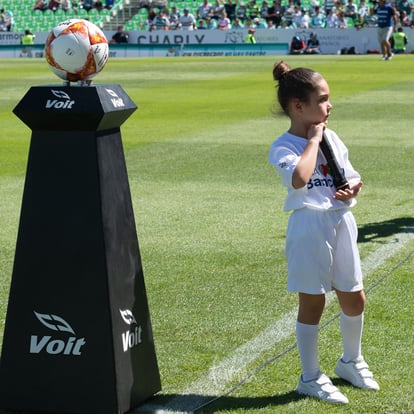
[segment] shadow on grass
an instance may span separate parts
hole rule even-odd
[[[154,397],[144,405],[130,412],[130,414],[154,413],[159,410],[164,410],[176,413],[213,413],[219,410],[254,409],[259,409],[267,407],[275,407],[283,405],[306,398],[306,396],[301,396],[294,391],[290,391],[283,394],[272,396],[243,397],[221,396],[208,396],[191,394],[187,395],[170,394],[166,394]]]
[[[199,410],[195,411],[198,413],[213,413],[220,409],[220,410],[245,409],[260,409],[268,407],[275,407],[283,405],[306,398],[308,398],[300,395],[293,391],[283,394],[272,396],[244,397],[233,397],[229,396],[221,398],[216,402]]]
[[[381,240],[398,233],[406,232],[409,233],[414,233],[414,217],[402,217],[381,222],[369,223],[363,225],[358,228],[358,242],[362,243],[374,241],[380,243],[385,243],[387,240]]]

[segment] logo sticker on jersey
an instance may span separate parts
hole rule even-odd
[[[324,164],[320,164],[319,166],[319,170],[322,175],[326,177],[328,175],[329,171],[329,166]]]

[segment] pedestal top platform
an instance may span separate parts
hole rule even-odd
[[[31,87],[13,111],[26,125],[33,130],[99,131],[117,128],[138,108],[124,91],[120,85],[112,84],[103,84],[101,85],[84,86],[48,85]]]

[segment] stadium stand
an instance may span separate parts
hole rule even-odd
[[[68,18],[81,18],[90,20],[104,30],[114,30],[120,25],[124,25],[126,31],[137,30],[148,30],[148,20],[149,6],[152,6],[156,12],[167,5],[167,0],[116,0],[113,7],[110,10],[105,8],[99,11],[93,8],[89,12],[82,8],[76,10],[72,9],[65,11],[61,9],[54,11],[49,9],[42,11],[33,9],[35,0],[3,0],[3,7],[13,13],[14,21],[12,31],[17,32],[22,32],[27,29],[36,32],[45,32],[49,31],[58,23]],[[196,17],[198,8],[203,0],[174,0],[168,2],[168,9],[175,5],[182,14],[183,8],[189,8],[191,13]],[[307,9],[311,8],[311,0],[301,0],[301,7]],[[348,18],[348,27],[354,27],[354,21]],[[282,5],[286,7],[288,4],[288,0],[282,0]],[[264,0],[257,0],[257,5],[262,6]],[[359,6],[359,0],[354,2]],[[246,3],[250,0],[245,0]]]

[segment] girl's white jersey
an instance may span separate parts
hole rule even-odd
[[[333,183],[333,179],[329,172],[326,160],[319,148],[315,169],[308,183],[303,188],[295,189],[292,185],[292,178],[293,172],[307,144],[307,140],[286,132],[272,144],[270,151],[269,158],[270,163],[275,166],[282,179],[282,184],[287,188],[288,192],[284,206],[285,211],[307,208],[322,210],[334,210],[351,207],[356,203],[355,197],[346,202],[334,199],[333,196],[336,191]],[[332,147],[339,165],[351,186],[360,181],[360,175],[354,169],[349,161],[347,148],[333,130],[326,129],[325,133]]]

